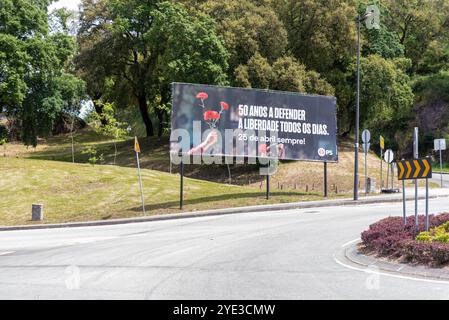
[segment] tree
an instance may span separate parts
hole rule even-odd
[[[68,62],[74,50],[74,42],[72,38],[63,32],[49,33],[47,7],[50,1],[40,0],[19,1],[4,0],[0,9],[0,112],[5,112],[9,116],[20,120],[22,129],[22,139],[25,144],[36,146],[38,135],[46,135],[50,133],[55,119],[59,113],[69,108],[79,108],[84,91],[84,83],[73,75],[67,72]]]
[[[360,102],[361,126],[370,128],[374,135],[382,134],[392,137],[398,132],[402,132],[407,129],[410,118],[414,97],[409,76],[407,75],[406,70],[410,67],[411,63],[410,59],[401,58],[390,60],[385,59],[378,55],[371,55],[361,59],[361,98]],[[348,71],[348,81],[352,83],[354,93],[352,99],[355,99],[355,75],[356,65],[354,62]]]
[[[166,92],[168,84],[173,81],[190,81],[220,84],[226,84],[227,54],[221,41],[215,34],[212,21],[203,14],[191,15],[183,6],[169,2],[153,1],[144,2],[137,0],[105,0],[98,2],[87,0],[83,2],[84,8],[81,17],[81,27],[78,36],[80,40],[79,71],[87,82],[100,83],[99,92],[108,91],[107,100],[121,102],[116,104],[121,107],[137,105],[146,128],[147,136],[152,136],[154,131],[149,112],[149,104],[159,95],[162,99],[162,104],[168,104]],[[159,121],[164,117],[158,112]],[[92,68],[93,63],[97,66]],[[95,88],[94,83],[91,88]]]
[[[357,14],[356,0],[331,0],[327,1],[305,0],[301,1],[291,0],[273,1],[273,6],[288,32],[288,49],[293,57],[303,64],[308,70],[318,72],[323,79],[333,87],[337,100],[338,127],[341,134],[349,134],[348,128],[352,128],[352,103],[351,98],[353,89],[347,79],[347,71],[357,52],[357,32],[355,18]]]
[[[341,70],[345,69],[350,62],[351,57],[355,54],[357,37],[355,18],[357,14],[355,1],[349,0],[342,1],[338,0],[321,1],[309,0],[298,1],[294,0],[286,0],[284,1],[274,1],[273,5],[276,11],[283,22],[288,33],[289,47],[294,57],[306,65],[308,69],[317,71],[321,74],[330,79],[331,74],[337,67]]]
[[[364,44],[362,51],[364,55],[376,54],[382,56],[383,58],[390,59],[404,57],[404,46],[400,43],[399,38],[396,33],[390,31],[382,24],[379,30],[375,29],[370,30],[365,28],[364,31],[366,35],[367,40]]]
[[[116,119],[115,114],[114,105],[110,103],[104,103],[101,101],[95,101],[96,104],[102,107],[103,113],[99,114],[95,112],[90,123],[91,127],[93,127],[95,131],[105,136],[113,138],[114,150],[114,157],[113,164],[116,165],[117,149],[117,141],[126,137],[127,133],[126,127],[128,126],[125,122],[120,122]],[[103,125],[104,122],[107,125]]]
[[[323,79],[320,76],[316,71],[308,71],[304,65],[299,63],[293,58],[288,56],[279,58],[270,65],[267,59],[257,53],[249,60],[247,65],[242,65],[237,68],[235,73],[236,83],[240,86],[245,87],[277,90],[328,95],[333,95],[334,91],[333,87]]]
[[[444,0],[436,0],[432,1],[420,0],[388,0],[384,2],[384,12],[382,16],[383,23],[393,32],[397,33],[400,43],[405,47],[405,56],[412,60],[412,68],[413,72],[422,73],[421,66],[426,52],[433,41],[448,42],[449,12],[449,3]]]
[[[191,6],[199,9],[212,17],[215,21],[218,34],[223,37],[226,48],[230,54],[229,65],[229,75],[231,80],[235,70],[238,66],[247,64],[248,60],[258,53],[265,58],[271,63],[284,54],[288,44],[287,33],[282,23],[271,6],[271,2],[266,0],[250,0],[246,1],[234,0],[220,1],[222,0],[211,0],[205,1],[200,5],[194,5],[197,1],[185,0]]]

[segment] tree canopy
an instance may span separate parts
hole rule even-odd
[[[74,39],[63,31],[49,32],[47,9],[50,1],[10,0],[4,0],[0,8],[0,111],[20,119],[22,130],[22,140],[27,145],[37,145],[37,135],[45,135],[51,132],[54,120],[61,111],[80,108],[80,102],[84,96],[84,82],[68,72],[69,60],[74,52]]]
[[[68,11],[60,10],[50,13],[46,10],[51,0],[2,0],[0,7],[0,111],[20,121],[25,144],[35,145],[37,136],[50,132],[53,121],[62,112],[76,112],[84,95],[93,101],[96,112],[101,116],[105,105],[113,104],[118,115],[135,112],[141,119],[147,135],[161,135],[169,131],[171,83],[175,81],[237,86],[329,95],[337,96],[338,128],[341,136],[353,134],[356,84],[357,18],[372,1],[338,0],[321,1],[309,0],[249,0],[245,1],[197,0],[82,0],[75,38],[68,22],[72,17]],[[372,129],[375,134],[381,132],[393,141],[416,124],[416,107],[424,113],[430,105],[449,103],[443,82],[449,67],[449,0],[386,0],[376,2],[381,12],[379,31],[361,27],[361,125]],[[100,117],[102,125],[107,127],[108,117]],[[439,131],[449,130],[448,124],[440,126]]]

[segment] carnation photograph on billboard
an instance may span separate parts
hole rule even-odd
[[[249,158],[273,158],[291,160],[338,162],[336,112],[336,97],[313,95],[267,90],[238,88],[182,83],[173,83],[172,92],[171,153],[187,155],[208,155]]]

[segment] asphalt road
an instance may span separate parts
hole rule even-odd
[[[443,187],[448,188],[449,186],[449,174],[446,174],[432,173],[432,181],[438,184],[439,186],[441,183],[441,176],[443,179]]]
[[[368,299],[449,299],[449,282],[431,281],[396,276],[375,270],[366,271],[350,265],[339,258],[343,246],[357,238],[369,224],[389,215],[401,215],[401,203],[383,204],[240,214],[98,227],[0,232],[0,299]],[[449,197],[430,200],[431,212],[449,211]],[[424,209],[422,200],[419,208]]]

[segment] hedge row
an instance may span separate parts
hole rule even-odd
[[[431,242],[424,242],[415,240],[416,236],[421,232],[425,230],[425,215],[418,215],[418,226],[415,225],[414,215],[407,217],[407,224],[404,226],[402,217],[389,217],[381,220],[371,225],[368,230],[362,232],[361,237],[364,246],[368,251],[373,252],[380,256],[395,258],[402,258],[406,261],[416,263],[438,265],[449,263],[449,244],[445,243]],[[449,221],[449,213],[436,215],[429,215],[429,227],[432,228]]]

